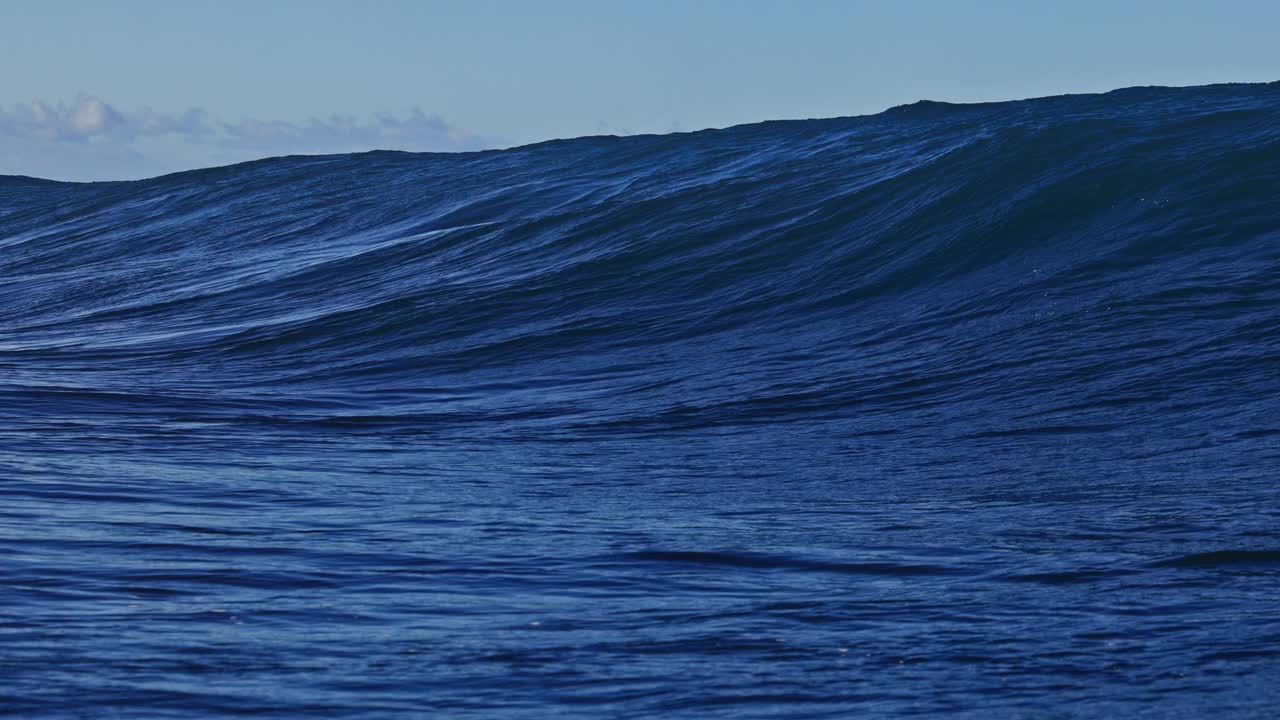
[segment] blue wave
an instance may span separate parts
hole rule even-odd
[[[0,177],[0,433],[1,511],[0,576],[30,625],[8,625],[0,703],[31,716],[115,704],[140,716],[277,714],[367,718],[450,706],[478,716],[683,716],[698,707],[741,708],[743,715],[995,711],[1017,716],[1072,705],[1105,717],[1151,711],[1175,718],[1274,707],[1275,561],[1274,487],[1280,459],[1280,84],[1150,89],[977,105],[922,102],[866,117],[766,123],[678,135],[580,138],[493,152],[285,157],[130,182],[80,184]]]
[[[1217,411],[1226,427],[1257,429],[1244,417],[1273,392],[1280,246],[1274,202],[1280,188],[1276,85],[1151,89],[975,106],[921,103],[869,117],[765,124],[683,135],[558,141],[507,151],[449,155],[369,154],[276,159],[127,183],[65,184],[10,178],[3,185],[0,307],[6,317],[0,357],[12,371],[4,394],[43,393],[51,413],[65,402],[87,410],[271,417],[286,421],[477,421],[571,432],[641,431],[837,418],[856,423],[886,413],[964,423],[968,431],[1018,433],[1072,426],[1096,433],[1146,411],[1192,402],[1198,409],[1173,416],[1183,421]]]

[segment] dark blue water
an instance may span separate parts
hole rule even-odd
[[[588,138],[493,152],[283,158],[134,182],[77,184],[0,177],[0,712],[21,717],[708,718],[900,716],[1200,718],[1273,716],[1280,690],[1280,84],[1151,89],[985,105],[914,104],[871,117],[774,123],[663,137]]]

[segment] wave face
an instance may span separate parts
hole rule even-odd
[[[1266,715],[1277,699],[1280,430],[1280,84],[1124,91],[975,106],[922,102],[869,117],[770,123],[682,135],[574,139],[497,152],[290,157],[131,182],[78,184],[0,177],[0,571],[13,614],[1,619],[0,702],[27,716],[115,706],[130,716],[241,716],[248,712],[366,718],[448,709],[463,717],[738,716],[1026,712],[1072,707],[1084,715]]]

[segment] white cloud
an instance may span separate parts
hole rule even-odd
[[[123,117],[111,107],[97,98],[82,96],[68,116],[68,123],[74,131],[86,136],[105,132],[124,123]]]
[[[352,116],[317,117],[303,124],[277,120],[248,119],[235,122],[220,121],[202,108],[191,108],[179,114],[160,113],[148,108],[128,113],[93,95],[81,94],[74,102],[52,105],[41,100],[0,110],[0,174],[22,174],[61,179],[125,179],[190,168],[280,155],[344,153],[378,149],[417,151],[457,151],[482,149],[493,144],[456,127],[437,116],[415,109],[402,118],[384,113],[367,120]],[[175,140],[186,148],[175,152]]]
[[[203,112],[194,109],[181,116],[168,116],[157,114],[148,109],[140,113],[125,114],[99,98],[89,95],[81,95],[72,103],[49,104],[39,101],[14,106],[11,112],[0,109],[0,135],[43,141],[68,142],[82,142],[100,138],[112,138],[118,140],[131,140],[144,136],[175,133],[196,136],[209,130]]]
[[[279,121],[248,120],[237,123],[220,123],[221,136],[218,141],[223,147],[231,149],[302,153],[351,152],[378,148],[423,151],[476,150],[489,146],[483,140],[453,127],[437,115],[428,115],[416,109],[403,119],[383,114],[366,123],[353,116],[334,116],[327,119],[314,118],[302,125]]]

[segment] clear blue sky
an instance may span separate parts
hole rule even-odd
[[[427,0],[282,0],[190,2],[4,0],[0,19],[0,172],[76,178],[130,176],[272,154],[353,150],[378,145],[411,149],[465,149],[587,134],[687,130],[762,120],[863,114],[919,99],[973,101],[1095,91],[1140,84],[1180,85],[1280,79],[1280,3],[1275,0],[1051,1],[808,1],[644,0],[629,2],[562,0],[435,2]]]

